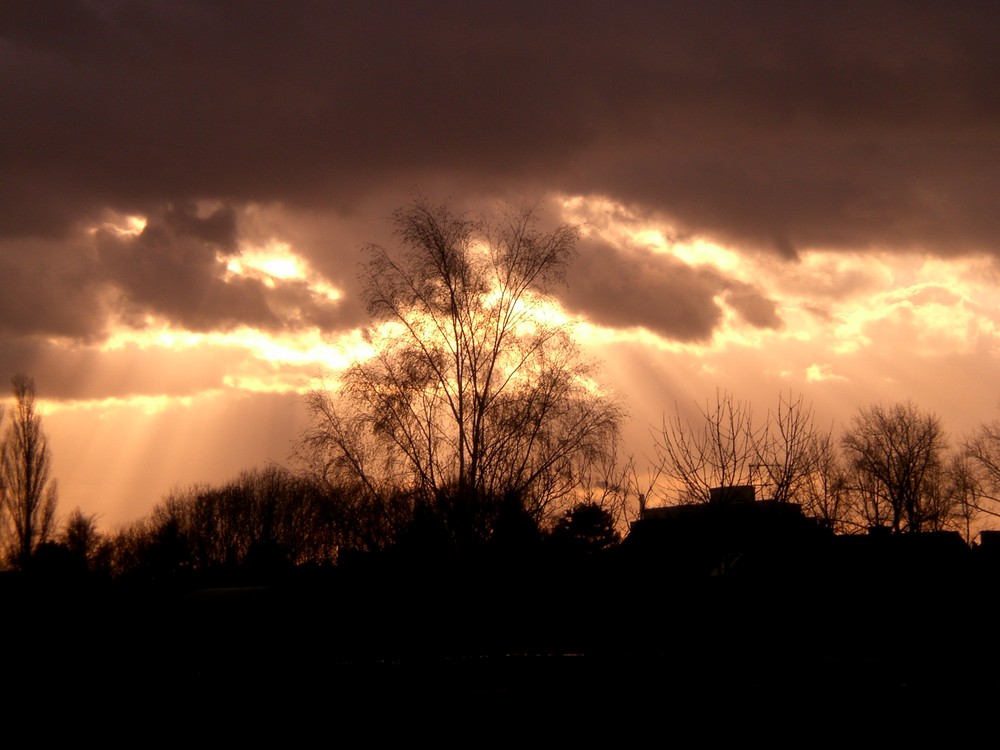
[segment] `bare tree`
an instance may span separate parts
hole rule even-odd
[[[392,532],[395,499],[402,495],[413,502],[452,508],[477,535],[488,535],[500,501],[514,497],[539,521],[572,496],[579,482],[578,467],[607,453],[618,432],[623,410],[595,387],[594,366],[582,359],[566,325],[553,321],[547,306],[552,285],[561,280],[574,251],[578,230],[565,226],[542,232],[532,210],[510,211],[498,217],[475,220],[453,214],[449,208],[418,203],[395,212],[394,225],[402,250],[395,256],[381,246],[369,246],[362,279],[373,328],[374,355],[349,367],[335,389],[319,388],[308,397],[313,423],[300,442],[313,467],[340,484],[354,483]]]
[[[937,417],[922,412],[910,401],[887,406],[875,405],[859,410],[842,436],[841,442],[852,478],[851,489],[859,499],[863,515],[871,525],[887,526],[895,532],[906,530],[911,531],[940,527],[949,511],[947,504],[941,501],[941,474],[947,446],[945,434]]]
[[[673,486],[676,499],[681,502],[709,502],[711,488],[751,485],[754,465],[760,452],[765,433],[754,425],[752,408],[748,403],[737,400],[730,394],[717,390],[714,406],[707,402],[695,424],[682,418],[679,407],[675,408],[675,415],[669,419],[665,418],[659,436],[654,445],[662,475]]]
[[[812,406],[804,401],[803,395],[779,395],[777,407],[768,414],[764,433],[757,443],[756,482],[762,494],[780,502],[798,501],[803,503],[807,489],[822,469],[829,467],[831,447],[830,438],[832,430],[822,433],[816,428]]]
[[[950,478],[952,490],[956,504],[956,515],[966,542],[971,544],[973,538],[983,526],[982,521],[983,517],[996,517],[998,514],[988,478],[983,476],[982,466],[978,463],[974,454],[970,452],[967,442],[958,453],[952,456],[950,468]]]
[[[730,393],[717,391],[714,404],[706,402],[695,423],[682,418],[678,409],[675,416],[666,420],[654,444],[661,472],[674,489],[674,498],[682,502],[708,502],[711,488],[753,485],[761,495],[780,502],[799,501],[823,462],[824,441],[829,437],[816,429],[811,405],[790,393],[779,397],[777,407],[762,420],[756,420],[750,403],[736,400]]]
[[[805,476],[802,485],[796,493],[796,499],[801,505],[805,514],[816,519],[836,533],[850,533],[866,528],[868,524],[859,523],[853,496],[848,490],[848,480],[830,433],[817,435],[811,442],[810,472]]]
[[[13,420],[0,447],[0,480],[2,484],[2,503],[10,533],[7,542],[8,559],[14,566],[24,569],[29,565],[34,552],[53,532],[57,493],[56,482],[49,482],[50,460],[47,438],[41,426],[41,419],[36,410],[34,381],[22,373],[12,379],[14,406]]]
[[[888,495],[883,491],[877,478],[869,472],[851,462],[844,471],[844,489],[848,493],[850,506],[853,512],[853,516],[861,530],[888,528],[892,525],[893,509]]]
[[[969,482],[974,482],[974,496],[976,513],[1000,519],[1000,419],[989,423],[984,423],[962,442],[962,453],[968,460]]]
[[[958,530],[963,535],[967,543],[971,542],[980,513],[981,498],[979,484],[976,479],[973,467],[967,456],[960,452],[949,452],[943,459],[940,466],[932,473],[929,484],[927,498],[923,512],[923,528],[929,531],[950,530]]]

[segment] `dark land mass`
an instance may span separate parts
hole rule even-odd
[[[837,536],[787,503],[731,502],[649,511],[621,543],[598,551],[531,543],[461,550],[412,544],[378,554],[343,554],[335,566],[294,566],[289,563],[212,570],[149,566],[116,578],[40,568],[0,577],[5,708],[10,716],[41,716],[73,740],[95,724],[133,726],[146,735],[289,740],[331,735],[373,741],[390,733],[435,736],[467,726],[475,734],[455,737],[463,746],[484,744],[485,737],[550,735],[636,732],[642,736],[743,739],[784,734],[799,743],[843,731],[847,737],[917,737],[934,725],[954,730],[990,721],[1000,696],[1000,653],[994,641],[1000,557],[995,533],[972,548],[953,532]]]
[[[13,714],[46,706],[55,713],[108,721],[131,720],[169,732],[209,725],[216,731],[283,736],[284,731],[315,725],[398,730],[403,716],[451,727],[458,721],[501,728],[532,721],[577,728],[679,724],[709,732],[733,731],[732,716],[742,717],[740,727],[789,727],[792,720],[815,727],[853,727],[855,721],[903,722],[982,717],[974,706],[995,706],[1000,693],[1000,659],[993,641],[999,565],[982,550],[969,548],[954,535],[903,535],[888,537],[823,537],[743,555],[723,571],[626,545],[599,556],[573,559],[494,557],[453,562],[363,556],[329,568],[298,568],[257,576],[178,575],[165,580],[128,581],[8,575],[3,581],[5,704]]]

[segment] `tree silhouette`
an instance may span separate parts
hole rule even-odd
[[[490,537],[502,503],[515,497],[536,520],[547,516],[578,487],[581,465],[609,452],[620,426],[623,410],[594,386],[594,365],[583,360],[567,326],[554,319],[550,290],[562,277],[574,251],[578,230],[565,226],[542,232],[532,210],[510,211],[495,218],[471,219],[453,214],[447,206],[433,207],[420,202],[395,212],[393,224],[402,249],[396,256],[380,246],[367,246],[368,261],[363,271],[364,295],[372,321],[373,355],[344,371],[335,390],[317,389],[308,398],[313,420],[301,443],[316,470],[340,484],[355,484],[387,537],[421,503],[444,514],[453,534],[481,540]]]
[[[807,515],[818,520],[826,527],[837,533],[857,532],[858,524],[855,511],[854,498],[849,490],[847,477],[835,443],[828,433],[818,437],[813,445],[812,470],[806,477],[795,498]]]
[[[678,406],[673,417],[664,420],[660,435],[654,444],[662,473],[674,486],[673,491],[680,502],[709,502],[711,488],[751,484],[752,470],[763,434],[760,426],[754,426],[752,408],[748,403],[736,400],[731,394],[717,391],[714,406],[708,403],[700,411],[700,418],[695,425],[683,419]]]
[[[96,516],[92,514],[85,514],[78,506],[70,514],[66,520],[59,538],[75,565],[86,571],[92,571],[101,566],[106,549],[104,537],[98,529]]]
[[[35,400],[36,396],[34,380],[23,374],[18,374],[11,380],[15,403],[12,423],[8,428],[0,452],[0,480],[2,484],[2,500],[10,535],[7,541],[7,553],[10,563],[23,570],[27,568],[37,547],[48,539],[53,530],[57,495],[56,483],[49,481],[50,461],[47,438],[41,426],[41,417],[37,414]]]
[[[967,496],[971,501],[971,510],[994,517],[1000,517],[1000,419],[987,423],[983,423],[962,443],[963,455],[968,458]]]
[[[564,513],[558,520],[551,532],[551,539],[557,546],[570,553],[596,554],[612,548],[622,540],[616,527],[615,520],[611,513],[596,502],[585,502],[577,505]]]
[[[708,502],[712,488],[752,485],[763,495],[780,502],[799,501],[823,465],[826,436],[815,428],[812,407],[799,396],[779,396],[777,407],[762,420],[755,418],[752,406],[723,391],[717,391],[714,405],[707,402],[694,423],[684,419],[678,407],[673,417],[665,419],[654,446],[657,454],[659,472],[673,486],[667,490],[680,502]]]
[[[944,488],[943,479],[946,438],[939,419],[935,416],[921,412],[912,402],[901,402],[886,407],[878,404],[859,410],[842,436],[841,441],[851,478],[847,480],[859,501],[861,513],[871,526],[888,526],[893,531],[917,531],[942,527],[951,511],[949,503],[943,501]]]
[[[252,573],[268,574],[280,572],[296,564],[334,562],[341,547],[352,548],[346,528],[352,522],[340,495],[277,466],[246,470],[221,486],[197,486],[173,492],[156,505],[148,517],[119,530],[109,541],[113,571],[117,575],[132,573],[161,578],[189,572]]]

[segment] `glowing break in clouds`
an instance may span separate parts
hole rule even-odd
[[[635,285],[629,289],[609,286],[606,300],[596,293],[588,303],[570,293],[570,307],[591,322],[590,335],[600,341],[629,340],[706,358],[734,348],[769,349],[779,356],[783,347],[793,343],[810,352],[815,361],[799,371],[811,381],[838,378],[837,369],[844,356],[875,348],[883,351],[906,348],[906,356],[933,356],[982,350],[996,351],[1000,321],[1000,294],[994,262],[985,256],[943,259],[924,255],[870,252],[859,254],[804,249],[796,262],[719,245],[706,238],[679,235],[665,218],[638,212],[606,198],[577,196],[561,199],[565,218],[582,226],[586,253],[613,258],[617,267],[608,269],[608,277],[628,277]],[[666,315],[672,311],[669,300],[679,297],[685,301],[676,321],[657,321],[645,314],[650,308]],[[607,312],[611,307],[626,308],[637,297],[645,303],[633,320]],[[698,330],[697,305],[707,325]]]
[[[193,329],[183,325],[184,318],[132,303],[126,316],[116,312],[117,289],[112,283],[105,292],[107,330],[101,341],[90,344],[50,338],[49,345],[83,359],[87,351],[95,355],[87,358],[89,372],[80,372],[80,379],[92,381],[81,392],[105,395],[66,399],[54,409],[97,409],[101,411],[133,406],[148,414],[188,402],[193,396],[232,391],[259,393],[299,393],[309,388],[319,374],[339,372],[355,358],[369,356],[371,350],[359,330],[333,330],[311,322],[303,313],[303,304],[335,306],[344,296],[287,243],[273,239],[259,245],[240,241],[231,250],[221,246],[206,273],[217,267],[219,284],[260,284],[273,318],[283,324],[261,327],[247,323],[216,329]],[[92,237],[111,236],[122,242],[137,243],[150,224],[144,216],[109,214],[106,220],[89,232]]]

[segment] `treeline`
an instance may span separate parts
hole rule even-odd
[[[138,574],[151,579],[197,571],[276,570],[289,566],[333,562],[342,543],[343,518],[339,511],[342,504],[337,494],[309,480],[277,467],[244,471],[235,479],[217,487],[205,486],[173,493],[156,506],[149,516],[122,528],[97,545],[96,557],[114,575]]]
[[[722,392],[694,419],[666,419],[656,444],[657,463],[641,478],[633,458],[611,465],[598,462],[577,476],[575,492],[547,515],[532,514],[518,496],[490,497],[446,491],[433,496],[401,489],[378,496],[304,467],[297,471],[275,466],[249,469],[224,484],[194,486],[168,494],[147,516],[111,531],[100,530],[95,516],[75,510],[57,525],[55,483],[48,481],[49,454],[34,403],[34,384],[24,376],[15,380],[17,422],[9,428],[3,449],[5,567],[148,581],[212,578],[250,581],[306,567],[326,567],[377,555],[387,560],[453,562],[517,555],[593,555],[614,548],[646,506],[708,502],[710,488],[752,484],[761,498],[799,504],[805,514],[840,534],[866,533],[875,527],[898,533],[958,530],[968,542],[1000,512],[1000,422],[985,423],[973,434],[950,444],[939,419],[908,402],[860,408],[837,439],[816,427],[811,408],[800,398],[783,398],[763,418],[755,417],[750,405]],[[15,467],[18,454],[34,469],[34,494],[25,495]],[[25,442],[21,434],[34,435],[34,452],[17,454],[12,448]],[[483,526],[485,508],[491,520]]]
[[[800,396],[785,395],[761,416],[750,404],[718,391],[714,402],[707,402],[694,419],[683,419],[679,412],[665,420],[655,439],[656,461],[646,476],[645,497],[667,504],[708,501],[710,487],[753,485],[761,498],[800,504],[806,514],[841,534],[865,533],[876,527],[893,533],[956,530],[971,544],[980,530],[991,526],[1000,515],[1000,420],[981,424],[972,434],[950,438],[940,418],[908,400],[859,408],[846,422],[838,437],[817,425],[811,405]],[[633,467],[630,481],[639,487]]]
[[[646,506],[708,502],[710,487],[753,485],[761,498],[797,503],[805,514],[840,534],[866,533],[875,526],[896,533],[958,530],[968,542],[998,514],[1000,423],[985,423],[972,435],[950,445],[939,419],[908,402],[860,408],[837,439],[815,426],[811,409],[801,398],[784,398],[762,418],[755,418],[749,405],[721,392],[696,420],[666,420],[657,443],[657,464],[641,479],[633,458],[612,466],[596,464],[578,476],[574,494],[548,515],[531,514],[517,496],[490,498],[452,492],[433,496],[400,490],[377,498],[358,487],[334,481],[305,467],[298,471],[276,466],[249,469],[224,484],[194,486],[168,494],[147,516],[111,531],[100,531],[96,517],[74,509],[57,527],[54,490],[38,490],[32,513],[25,513],[10,481],[5,486],[5,549],[7,568],[67,573],[88,573],[147,581],[177,580],[185,576],[253,579],[301,568],[332,566],[363,556],[381,555],[386,559],[445,562],[515,554],[592,555],[615,547]],[[12,512],[19,508],[31,529],[30,554],[26,559]],[[33,413],[33,385],[25,379],[22,395]],[[492,517],[485,532],[479,515],[487,507]],[[44,435],[34,414],[34,425],[44,447]],[[48,453],[35,465],[48,468]]]
[[[219,486],[196,486],[169,494],[149,515],[106,534],[97,529],[96,517],[73,511],[61,532],[38,546],[32,568],[43,573],[92,573],[147,582],[175,581],[188,578],[251,581],[280,575],[296,568],[333,566],[348,558],[379,554],[408,563],[458,561],[475,555],[525,553],[543,550],[554,554],[589,555],[615,546],[621,538],[610,512],[595,503],[579,503],[544,528],[522,513],[503,514],[492,537],[474,550],[463,545],[453,516],[444,509],[435,510],[396,499],[393,518],[386,518],[386,508],[363,507],[349,491],[275,465],[243,471],[238,477]],[[362,531],[373,524],[383,527],[377,541]]]

